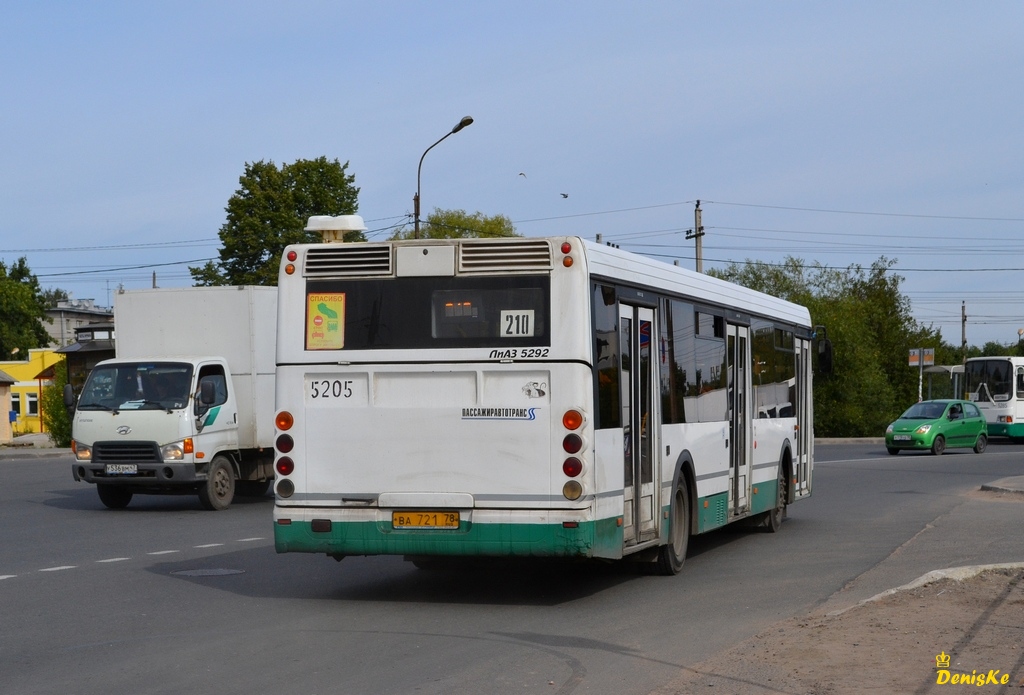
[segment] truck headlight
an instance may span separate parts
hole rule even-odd
[[[194,443],[192,437],[186,437],[185,439],[161,446],[160,449],[161,458],[165,461],[178,461],[183,460],[184,455],[190,455],[194,453]]]
[[[92,455],[91,446],[85,445],[72,439],[72,450],[75,455],[77,461],[92,461]]]

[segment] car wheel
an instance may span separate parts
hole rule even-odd
[[[891,455],[895,455],[899,454],[900,450],[898,448],[892,447],[887,447],[887,452]]]
[[[987,436],[984,434],[980,434],[973,449],[975,453],[981,454],[986,450],[987,446]]]
[[[942,435],[937,435],[934,440],[931,448],[931,452],[936,456],[940,455],[944,452],[946,448],[946,444],[945,439]]]

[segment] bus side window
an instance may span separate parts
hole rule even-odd
[[[1024,399],[1024,368],[1018,368],[1016,382],[1016,394],[1018,399]]]

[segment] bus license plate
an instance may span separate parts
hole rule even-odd
[[[459,529],[460,516],[459,512],[413,511],[392,512],[392,522],[394,528],[424,528]]]
[[[105,471],[107,475],[136,475],[138,471],[137,464],[106,464]]]

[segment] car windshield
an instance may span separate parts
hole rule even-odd
[[[913,405],[899,417],[902,419],[936,419],[941,417],[945,411],[946,403],[922,402]]]

